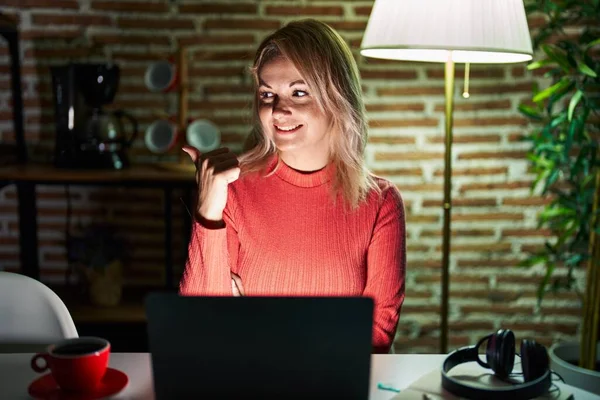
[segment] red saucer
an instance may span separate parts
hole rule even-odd
[[[37,379],[30,384],[28,388],[28,392],[34,399],[45,400],[85,400],[98,399],[114,395],[119,392],[127,385],[128,381],[127,375],[120,371],[112,368],[107,368],[106,372],[100,384],[97,389],[91,392],[70,392],[64,391],[59,388],[52,375],[49,373]]]

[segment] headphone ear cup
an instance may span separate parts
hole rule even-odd
[[[507,378],[514,366],[515,348],[515,338],[514,333],[510,330],[499,330],[488,339],[486,350],[486,355],[488,363],[497,376],[501,378]]]
[[[525,382],[530,382],[544,375],[549,368],[549,358],[545,347],[539,344],[534,340],[523,339],[521,343],[521,355],[522,369]]]

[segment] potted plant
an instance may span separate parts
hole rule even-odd
[[[524,138],[532,143],[528,156],[537,177],[533,186],[551,199],[539,216],[539,225],[550,229],[552,236],[546,243],[544,249],[528,258],[523,264],[529,266],[541,264],[545,266],[545,274],[539,286],[538,299],[540,303],[546,291],[563,289],[580,291],[577,285],[576,270],[586,268],[586,287],[582,295],[583,311],[581,341],[573,343],[557,343],[550,348],[551,367],[565,378],[568,383],[600,394],[600,373],[597,365],[600,358],[598,340],[600,304],[600,222],[598,218],[600,194],[600,159],[598,153],[600,134],[598,119],[600,115],[600,97],[598,93],[600,86],[600,1],[550,0],[533,0],[526,3],[526,13],[544,14],[546,22],[533,37],[533,49],[541,49],[545,57],[528,65],[529,70],[543,69],[544,75],[550,82],[546,88],[535,87],[531,104],[521,104],[518,109],[534,122],[534,130]],[[567,274],[556,274],[561,268]],[[565,33],[567,27],[576,29]]]
[[[79,233],[68,238],[68,256],[70,267],[79,277],[80,283],[84,283],[91,302],[96,305],[105,306],[115,306],[120,302],[123,283],[123,262],[126,255],[125,251],[126,247],[124,242],[118,235],[114,227],[106,224],[92,224]]]

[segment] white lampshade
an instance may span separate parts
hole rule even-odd
[[[455,63],[512,63],[532,60],[532,45],[522,0],[376,0],[373,7],[363,39],[360,52],[367,57],[401,60],[435,62],[447,62],[450,56]]]

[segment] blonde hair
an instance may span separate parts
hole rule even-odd
[[[379,190],[374,179],[365,166],[364,151],[367,141],[368,127],[362,93],[359,71],[352,53],[342,37],[333,29],[325,23],[312,19],[306,19],[290,23],[265,38],[257,50],[251,72],[254,78],[255,88],[255,95],[253,103],[253,129],[246,143],[247,152],[240,158],[243,173],[259,171],[264,171],[269,158],[277,152],[275,145],[263,132],[258,112],[259,102],[258,96],[259,74],[263,66],[277,57],[283,57],[291,61],[298,70],[311,89],[319,107],[332,121],[329,149],[336,170],[332,188],[334,196],[339,193],[352,208],[356,208],[370,190]]]

